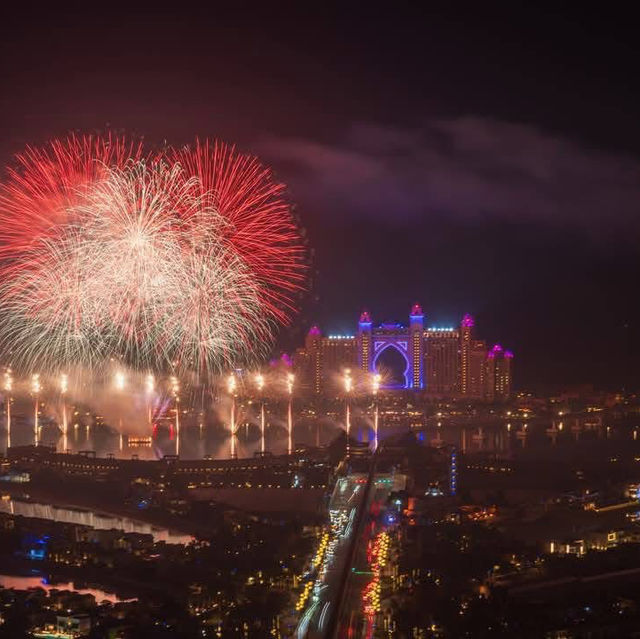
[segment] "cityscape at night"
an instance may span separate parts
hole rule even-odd
[[[634,21],[621,7],[548,7],[500,2],[459,6],[265,3],[103,6],[74,3],[6,8],[0,42],[0,418],[0,639],[443,639],[505,637],[558,639],[640,637],[640,299],[636,294],[640,268],[640,136],[636,79],[640,53]]]

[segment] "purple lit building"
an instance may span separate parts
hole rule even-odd
[[[466,314],[458,327],[425,326],[425,316],[419,304],[414,304],[410,311],[407,324],[390,322],[375,325],[369,312],[364,310],[359,317],[356,335],[335,335],[323,336],[317,326],[313,326],[308,333],[304,347],[297,350],[294,359],[294,366],[304,387],[315,394],[339,394],[343,369],[350,369],[365,391],[372,373],[382,374],[381,388],[388,390],[413,390],[439,397],[463,397],[475,400],[502,401],[509,398],[511,390],[511,370],[513,355],[498,345],[487,351],[486,342],[475,338],[473,317]]]

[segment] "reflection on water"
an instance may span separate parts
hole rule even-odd
[[[208,457],[215,459],[227,459],[233,456],[246,458],[262,451],[262,441],[259,429],[254,426],[240,426],[234,438],[221,429],[195,425],[181,425],[178,435],[174,428],[156,428],[150,433],[128,437],[122,436],[107,426],[78,425],[69,427],[67,435],[63,435],[55,424],[47,424],[40,431],[40,443],[56,447],[59,452],[66,450],[74,452],[91,451],[102,457],[112,455],[118,458],[130,458],[135,454],[141,459],[159,459],[166,455],[178,454],[183,459],[201,459]],[[324,446],[331,442],[340,430],[339,426],[328,423],[317,425],[298,425],[294,427],[293,445]],[[286,454],[288,446],[287,430],[280,427],[267,428],[265,436],[265,450],[275,455]],[[28,423],[13,422],[11,432],[10,446],[33,445],[33,428]],[[5,430],[2,449],[6,449],[7,437]]]
[[[130,437],[122,436],[108,426],[79,424],[70,426],[65,437],[54,423],[48,423],[41,428],[40,441],[61,451],[95,451],[97,456],[113,456],[120,458],[159,459],[166,455],[177,455],[183,459],[227,459],[231,457],[249,458],[262,451],[263,444],[260,429],[256,424],[241,424],[233,438],[228,431],[203,424],[181,424],[178,432],[172,425],[156,426],[149,432]],[[584,427],[578,421],[538,420],[451,421],[441,419],[421,428],[413,429],[423,444],[436,446],[453,445],[465,452],[490,452],[508,455],[523,451],[548,450],[596,439],[638,439],[637,431],[614,430],[600,424],[596,427]],[[324,446],[333,441],[341,429],[341,425],[327,418],[314,424],[298,423],[294,416],[293,445]],[[289,445],[286,421],[277,425],[269,424],[266,429],[264,446],[267,452],[277,455],[287,453]],[[351,427],[351,436],[374,447],[373,421],[363,414],[358,414]],[[12,425],[10,441],[13,446],[33,444],[33,426],[29,422],[15,420]],[[381,417],[379,432],[379,440],[408,430],[406,425],[388,426]],[[4,437],[5,448],[9,440],[5,428]]]
[[[186,544],[194,539],[190,536],[153,526],[147,523],[124,517],[95,512],[89,510],[61,507],[42,503],[30,502],[14,499],[2,500],[0,502],[0,512],[27,517],[45,519],[60,522],[81,525],[101,530],[108,530],[115,529],[128,533],[151,534],[156,542],[162,541],[172,544]]]
[[[63,590],[72,591],[82,595],[88,594],[93,596],[97,603],[105,602],[116,603],[131,601],[136,601],[136,599],[121,599],[114,594],[106,592],[102,590],[93,588],[76,588],[73,582],[64,582],[53,584],[49,583],[46,579],[39,576],[17,576],[0,574],[0,586],[8,589],[21,590],[27,590],[33,588],[40,588],[44,590],[48,593],[53,590]]]

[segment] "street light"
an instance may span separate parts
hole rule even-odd
[[[121,393],[125,388],[126,379],[124,373],[121,371],[117,371],[114,376],[114,385],[117,392]],[[122,451],[123,449],[123,428],[122,409],[120,406],[119,411],[119,422],[118,426],[119,438],[119,450]]]
[[[346,439],[346,454],[349,455],[350,449],[350,400],[350,396],[353,386],[353,382],[350,369],[345,369],[344,372],[343,379],[345,394],[345,417]]]
[[[289,397],[288,406],[288,454],[292,454],[292,440],[293,420],[292,411],[293,391],[293,387],[295,378],[292,373],[287,373],[287,388]]]
[[[230,419],[231,441],[231,457],[236,458],[235,443],[235,435],[236,431],[235,420],[236,420],[235,413],[235,402],[237,383],[233,373],[229,375],[227,382],[227,388],[228,392],[231,397]]]
[[[180,389],[178,377],[172,376],[170,382],[171,380],[171,390],[174,396],[175,402],[175,430],[176,446],[175,444],[176,456],[180,455],[179,454],[180,444],[180,433],[179,410],[179,405],[180,401],[179,394]]]
[[[34,439],[36,446],[39,438],[39,419],[38,415],[39,411],[39,393],[41,390],[40,377],[37,373],[32,375],[31,384],[31,390],[34,397]]]
[[[378,432],[379,418],[378,401],[377,397],[380,386],[381,376],[378,372],[372,375],[372,392],[374,400],[374,450],[376,450],[378,445]]]
[[[4,375],[4,390],[6,394],[5,404],[6,408],[7,432],[7,451],[11,444],[11,404],[12,398],[11,396],[13,384],[12,372],[10,368],[7,368]]]
[[[264,455],[265,449],[265,405],[263,391],[265,383],[264,376],[258,372],[255,377],[255,382],[258,392],[260,399],[260,418],[261,440],[261,451]]]
[[[148,408],[148,422],[150,429],[152,429],[153,423],[153,397],[155,390],[155,380],[153,374],[148,374],[145,381],[145,386],[147,398]]]
[[[67,374],[62,373],[60,377],[60,389],[62,405],[62,420],[63,442],[63,450],[67,450],[67,440],[68,428],[66,406],[65,396],[68,390],[68,378]]]

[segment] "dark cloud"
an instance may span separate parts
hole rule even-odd
[[[344,143],[332,145],[299,138],[272,137],[262,140],[258,148],[263,157],[274,164],[289,182],[302,207],[311,202],[327,215],[371,216],[381,219],[410,221],[442,216],[463,221],[490,218],[547,225],[564,225],[601,232],[609,228],[613,231],[635,229],[640,198],[640,161],[630,156],[604,152],[528,125],[514,124],[494,119],[471,116],[435,119],[416,130],[369,125],[354,125]]]

